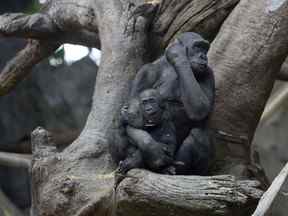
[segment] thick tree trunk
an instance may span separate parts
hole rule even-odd
[[[186,176],[163,176],[137,170],[128,173],[128,177],[115,189],[114,170],[115,166],[108,151],[108,144],[113,141],[113,134],[117,132],[119,110],[127,97],[131,81],[139,68],[146,62],[154,59],[179,32],[195,30],[212,39],[222,22],[238,1],[234,0],[180,0],[145,1],[141,0],[85,0],[81,1],[71,0],[57,0],[49,3],[42,13],[31,16],[8,16],[0,17],[0,34],[8,36],[14,35],[31,38],[52,44],[66,42],[75,42],[99,46],[99,37],[101,41],[102,59],[98,72],[92,108],[85,127],[79,138],[62,152],[58,152],[46,130],[39,128],[32,133],[33,151],[32,176],[33,190],[33,205],[34,215],[50,216],[55,215],[63,216],[112,215],[116,213],[120,215],[215,215],[247,215],[246,209],[258,199],[262,192],[257,189],[258,184],[253,181],[238,181],[228,176],[208,177]],[[216,108],[211,121],[221,138],[230,138],[227,142],[220,138],[216,144],[217,156],[225,157],[223,166],[227,165],[226,156],[237,160],[246,165],[249,161],[248,155],[249,143],[273,82],[272,66],[276,68],[281,64],[284,49],[276,50],[282,45],[287,46],[284,27],[287,23],[282,19],[287,13],[287,0],[271,13],[264,9],[265,1],[242,0],[237,8],[225,23],[210,52],[210,62],[216,73],[217,91]],[[234,142],[238,143],[236,152],[240,152],[241,156],[235,155],[234,151],[228,151],[227,146]],[[242,172],[235,172],[235,166],[231,169],[224,169],[225,173],[236,173],[239,177],[248,176]],[[49,54],[50,50],[40,57],[30,60],[35,63]],[[1,88],[8,91],[15,83],[7,83]],[[12,80],[20,80],[19,73],[12,73]],[[17,66],[17,61],[12,61],[8,69]],[[32,58],[39,50],[31,50]],[[260,34],[261,27],[268,30]],[[239,207],[243,207],[243,211],[239,211]],[[71,29],[76,30],[71,35]],[[49,33],[47,37],[43,32]],[[172,208],[167,209],[166,204]]]
[[[248,168],[250,160],[250,146],[255,130],[273,86],[277,74],[287,54],[288,38],[286,37],[288,20],[286,18],[288,14],[288,1],[242,0],[226,20],[211,47],[209,54],[210,65],[215,70],[216,86],[216,98],[215,109],[212,116],[211,123],[212,127],[216,129],[216,154],[217,160],[216,167],[217,173],[228,173],[243,177],[249,175]]]

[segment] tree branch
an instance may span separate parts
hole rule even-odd
[[[288,162],[285,166],[274,180],[269,188],[264,194],[259,202],[259,203],[255,211],[252,216],[263,216],[267,213],[271,206],[273,202],[280,190],[286,179],[288,175]]]
[[[18,154],[14,153],[0,152],[0,165],[3,166],[13,167],[22,168],[30,168],[30,167],[32,156],[28,154]]]
[[[262,114],[261,119],[261,123],[264,123],[271,118],[271,117],[287,99],[288,97],[288,87],[284,86],[279,93],[274,96],[271,100],[266,106],[263,113]]]
[[[3,70],[0,75],[0,96],[4,95],[10,92],[18,83],[24,79],[31,70],[32,67],[43,59],[49,56],[58,48],[59,44],[54,44],[43,42],[33,41],[29,41],[25,48],[18,53],[13,59],[8,62]]]
[[[117,215],[135,216],[156,215],[161,216],[180,215],[184,216],[193,215],[238,215],[237,211],[241,208],[241,213],[248,211],[252,204],[260,198],[262,194],[261,190],[256,188],[261,184],[256,181],[236,181],[234,177],[230,176],[213,176],[209,177],[199,176],[177,176],[161,175],[142,170],[133,170],[128,173],[128,177],[123,180],[118,187],[117,192]]]
[[[15,13],[13,14],[5,14],[0,16],[0,36],[9,37],[16,37],[32,39],[46,41],[52,43],[56,43],[60,44],[67,43],[80,44],[92,47],[100,48],[100,41],[98,33],[97,28],[92,31],[89,28],[79,27],[79,24],[74,23],[68,31],[67,26],[57,25],[54,21],[48,14],[44,13],[36,13],[32,15],[28,15],[20,13]],[[60,12],[58,12],[56,19],[58,23],[66,22],[64,15],[59,16]],[[61,8],[57,9],[60,10]]]
[[[51,34],[55,33],[57,31],[57,27],[54,24],[52,20],[48,15],[44,14],[37,13],[32,15],[26,15],[22,13],[16,13],[12,14],[5,14],[0,16],[0,35],[5,36],[21,37],[28,38],[32,38],[43,39],[51,37]]]

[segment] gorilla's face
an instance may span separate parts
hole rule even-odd
[[[129,125],[140,129],[144,127],[144,119],[141,108],[140,101],[137,99],[132,99],[129,101],[129,105],[122,108],[121,113],[122,117]]]
[[[160,105],[160,101],[159,96],[156,90],[152,89],[149,89],[144,91],[140,94],[140,101],[142,109],[144,119],[146,128],[147,127],[151,127],[160,124],[162,119],[162,113],[163,111]]]
[[[207,70],[208,60],[207,56],[208,48],[206,44],[207,43],[202,43],[201,42],[193,44],[193,46],[187,48],[187,55],[191,65],[193,72],[201,76],[201,72],[205,72]]]

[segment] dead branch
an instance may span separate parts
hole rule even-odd
[[[256,181],[236,181],[234,177],[230,176],[212,176],[208,177],[200,176],[173,176],[161,175],[142,170],[134,170],[129,172],[127,178],[121,182],[117,190],[117,215],[122,216],[126,215],[143,216],[149,215],[170,216],[179,215],[183,216],[196,215],[237,215],[236,209],[242,208],[242,213],[249,210],[254,202],[261,197],[262,191],[256,188],[261,184]]]
[[[255,211],[252,216],[264,216],[270,208],[273,202],[280,190],[286,179],[288,175],[288,162],[285,166],[274,180],[269,188],[264,194],[260,200],[258,205]]]
[[[0,96],[4,95],[10,92],[18,83],[24,79],[31,70],[32,67],[43,59],[46,58],[52,54],[54,50],[58,48],[59,44],[54,44],[42,42],[34,41],[29,41],[25,48],[16,55],[13,59],[8,62],[3,70],[0,75]]]
[[[78,23],[72,22],[70,20],[66,20],[66,16],[62,13],[60,15],[60,11],[56,11],[58,16],[57,22],[56,23],[52,16],[56,14],[42,13],[37,13],[30,15],[19,13],[9,14],[5,14],[0,16],[0,36],[7,37],[17,37],[38,40],[45,41],[51,43],[59,43],[57,44],[70,43],[81,44],[92,47],[100,48],[100,43],[97,28],[91,31],[91,26],[84,28]],[[57,5],[53,4],[51,6],[52,8],[48,11],[56,12],[52,9]],[[66,28],[67,22],[71,22],[70,24],[71,29]],[[77,5],[72,4],[72,10],[75,6],[77,9]]]

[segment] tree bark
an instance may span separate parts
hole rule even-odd
[[[216,82],[216,99],[215,108],[211,120],[211,126],[216,129],[216,158],[217,162],[215,167],[216,173],[229,173],[241,177],[249,177],[250,151],[250,146],[255,130],[273,86],[277,74],[287,54],[288,38],[286,37],[288,20],[286,18],[288,14],[288,1],[271,1],[261,0],[257,1],[247,0],[242,0],[236,7],[224,23],[219,33],[213,43],[209,52],[209,59],[211,67],[214,69]]]
[[[126,215],[141,216],[153,215],[162,216],[173,216],[178,215],[185,216],[194,215],[192,216],[211,215],[250,215],[255,206],[255,201],[262,195],[262,191],[254,188],[260,185],[258,181],[236,181],[235,177],[231,176],[214,176],[210,177],[190,176],[170,176],[160,175],[141,170],[134,170],[128,173],[128,177],[122,182],[117,189],[117,215],[122,216]],[[244,204],[246,205],[239,211],[238,207]],[[130,207],[130,203],[133,203],[133,208]]]

